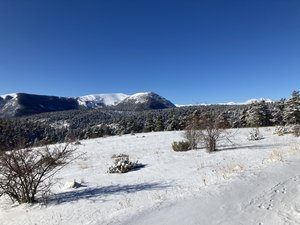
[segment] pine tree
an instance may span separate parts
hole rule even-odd
[[[178,119],[174,114],[172,117],[168,119],[166,123],[167,123],[167,130],[170,131],[176,130],[180,130],[180,127]]]
[[[156,118],[155,123],[155,131],[163,131],[164,129],[164,125],[163,120],[161,115],[160,115]]]
[[[268,107],[265,102],[266,101],[263,101],[259,102],[255,102],[251,104],[250,108],[247,112],[246,120],[247,124],[248,125],[254,127],[265,126],[270,125],[270,114],[268,108]]]
[[[281,99],[280,101],[276,102],[271,111],[271,115],[272,119],[270,120],[272,123],[272,125],[283,125],[283,114],[285,102],[285,99]]]
[[[149,115],[148,115],[145,122],[143,130],[145,132],[149,132],[154,131],[155,126],[154,123],[153,118]]]
[[[300,123],[300,96],[298,91],[293,91],[291,96],[286,102],[283,114],[283,119],[286,124],[293,124]]]

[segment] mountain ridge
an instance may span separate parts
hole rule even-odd
[[[53,96],[22,93],[15,93],[0,95],[0,118],[7,117],[11,117],[31,115],[46,112],[50,112],[70,110],[74,110],[82,108],[92,109],[105,108],[110,108],[118,110],[143,110],[160,109],[177,107],[173,103],[161,96],[153,92],[146,92],[142,93],[138,93],[133,95],[129,95],[121,93],[101,94],[95,94],[76,97],[63,97]]]

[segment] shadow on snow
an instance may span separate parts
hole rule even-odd
[[[272,144],[267,144],[263,143],[265,144],[259,144],[237,145],[227,145],[229,146],[222,145],[217,147],[219,148],[215,151],[221,151],[234,150],[249,149],[247,150],[258,149],[263,149],[261,150],[269,149],[271,147],[278,147],[285,146],[285,144],[281,144],[275,143],[276,144],[270,143]]]
[[[117,194],[125,194],[138,192],[148,190],[158,190],[170,187],[170,185],[168,184],[154,183],[141,183],[143,184],[125,185],[111,185],[102,187],[90,188],[86,188],[82,189],[82,188],[67,192],[55,194],[48,199],[48,203],[53,204],[59,204],[76,201],[82,199],[92,199],[100,197],[106,197],[110,195]],[[103,198],[102,201],[104,201]]]

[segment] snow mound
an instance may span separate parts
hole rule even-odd
[[[64,190],[71,189],[76,189],[84,186],[80,183],[76,182],[76,180],[75,180],[71,182],[66,182],[63,188]]]

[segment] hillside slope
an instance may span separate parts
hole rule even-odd
[[[249,129],[230,130],[233,137],[234,146],[224,141],[219,151],[209,155],[203,148],[187,152],[174,152],[171,148],[171,142],[182,140],[182,132],[157,132],[101,138],[83,141],[77,146],[79,151],[86,152],[85,157],[74,162],[63,169],[56,177],[58,182],[53,189],[53,194],[48,200],[48,205],[44,204],[13,206],[8,198],[0,197],[0,213],[1,223],[8,225],[23,225],[42,224],[55,225],[59,224],[70,225],[81,225],[86,224],[93,225],[106,224],[113,225],[137,224],[141,225],[150,224],[208,224],[212,225],[219,224],[298,224],[299,220],[300,152],[300,139],[290,135],[276,136],[272,134],[273,128],[261,129],[264,139],[257,141],[247,141]],[[131,161],[138,161],[146,167],[124,174],[108,174],[107,170],[112,163],[111,155],[122,153],[129,154]],[[76,189],[70,187],[69,183],[75,180],[79,182],[83,180],[83,186]]]

